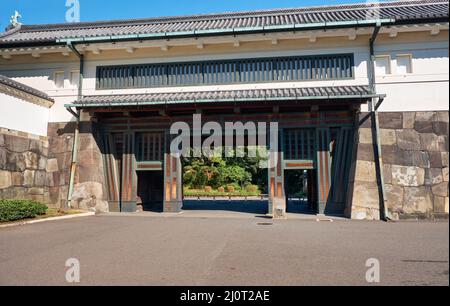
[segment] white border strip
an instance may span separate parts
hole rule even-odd
[[[40,223],[50,221],[54,221],[70,219],[83,217],[94,216],[96,212],[86,212],[88,213],[84,213],[69,215],[59,217],[55,217],[39,219],[19,222],[21,221],[13,223],[2,225],[0,225],[0,228],[5,228],[18,226],[32,224]]]

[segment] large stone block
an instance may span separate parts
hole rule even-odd
[[[91,165],[79,165],[77,170],[78,174],[78,181],[81,183],[90,181],[103,183],[104,181],[104,177],[103,168],[101,164],[101,163],[95,166]]]
[[[53,173],[48,173],[47,171],[46,176],[45,186],[49,187],[53,187],[56,186],[54,181],[53,178]]]
[[[356,220],[380,220],[380,212],[378,208],[357,207],[353,207],[351,213],[351,219]]]
[[[446,198],[444,197],[438,196],[434,196],[434,212],[437,213],[445,213]]]
[[[413,151],[401,150],[394,146],[383,146],[382,148],[383,162],[390,164],[394,164],[404,166],[415,166],[423,168],[429,168],[430,166],[429,156],[428,152],[418,151]]]
[[[373,144],[368,144],[362,143],[358,145],[357,158],[357,160],[368,161],[373,161],[375,160],[374,155],[374,148]]]
[[[62,186],[66,184],[66,182],[65,173],[61,171],[57,172],[52,172],[53,180],[55,186]]]
[[[12,176],[10,171],[0,170],[0,189],[4,189],[12,186]]]
[[[34,185],[40,187],[45,186],[46,180],[46,172],[44,171],[36,171],[35,174]]]
[[[5,140],[4,135],[0,133],[0,147],[5,145]]]
[[[430,163],[430,167],[433,168],[442,168],[443,166],[442,158],[442,154],[439,152],[428,152],[429,159]]]
[[[59,170],[58,164],[58,160],[54,158],[53,159],[49,159],[47,160],[46,171],[49,172],[55,172]]]
[[[49,200],[50,204],[57,205],[55,206],[59,207],[60,197],[60,188],[58,187],[50,187],[49,190]]]
[[[428,152],[420,151],[404,151],[402,152],[403,156],[410,154],[409,155],[411,160],[411,165],[416,166],[422,168],[430,168],[431,163],[430,162],[429,154]]]
[[[372,144],[373,142],[372,129],[368,128],[360,128],[358,132],[359,132],[359,143],[364,144]]]
[[[441,152],[448,152],[449,150],[449,148],[448,135],[442,135],[438,136],[438,150]]]
[[[383,166],[383,179],[385,184],[392,184],[392,165],[384,163]]]
[[[433,132],[438,135],[449,135],[449,123],[447,122],[434,122],[432,123],[433,127]]]
[[[28,188],[27,190],[27,194],[32,195],[44,195],[44,188],[32,187],[34,188]]]
[[[79,147],[80,151],[89,150],[99,150],[99,147],[94,137],[90,134],[82,134],[84,135],[80,135],[79,143]]]
[[[442,169],[442,173],[443,181],[445,182],[449,182],[449,167],[446,167]]]
[[[449,167],[449,152],[441,152],[441,162],[443,167]]]
[[[97,201],[103,201],[103,184],[96,182],[86,182],[84,183],[77,184],[74,186],[74,190],[72,198],[73,204],[77,203],[76,204],[77,207],[81,209],[94,209],[97,205]]]
[[[1,195],[3,199],[27,199],[26,188],[22,187],[10,187],[12,188],[3,189]]]
[[[415,120],[415,112],[404,112],[403,115],[403,129],[412,129],[414,128]]]
[[[24,186],[27,187],[32,187],[34,186],[34,182],[35,172],[34,170],[25,170],[24,173]]]
[[[39,165],[39,155],[30,151],[24,153],[25,165],[27,169],[30,169],[37,170]]]
[[[420,150],[421,146],[420,138],[420,134],[414,130],[398,130],[397,133],[397,142],[398,148],[405,150]]]
[[[449,112],[447,111],[439,111],[441,112],[437,112],[435,117],[435,121],[442,122],[450,123],[449,122]]]
[[[380,140],[382,145],[395,145],[397,142],[396,135],[396,131],[392,129],[380,129]]]
[[[85,151],[80,151],[78,155],[78,160],[79,164],[86,165],[94,165],[98,166],[102,164],[102,157],[100,152],[99,151],[91,150],[83,150]]]
[[[397,185],[407,187],[415,187],[424,185],[425,179],[425,170],[421,168],[412,166],[408,167],[396,165],[392,165],[392,181],[393,185]]]
[[[403,212],[407,214],[412,214],[419,213],[423,214],[433,212],[433,202],[430,187],[420,186],[422,187],[405,187],[404,189]]]
[[[399,164],[398,159],[399,154],[399,150],[397,146],[382,146],[381,149],[382,154],[383,162],[387,164]]]
[[[21,153],[8,152],[7,157],[7,162],[5,167],[4,168],[11,171],[24,171],[26,168],[26,164],[24,155]]]
[[[54,156],[57,160],[57,165],[58,163],[59,170],[70,169],[71,164],[72,160],[72,154],[68,152],[66,153],[59,153],[54,155]]]
[[[44,142],[39,140],[34,139],[30,139],[29,142],[29,151],[33,152],[39,155],[42,155],[44,150],[44,146],[45,146]]]
[[[442,197],[446,197],[449,195],[448,186],[448,182],[442,182],[442,183],[432,186],[432,191],[433,195],[442,196]]]
[[[0,148],[0,169],[5,169],[7,165],[8,160],[7,156],[7,152],[5,148],[1,147]]]
[[[384,113],[379,113],[379,118],[380,128],[385,129],[402,129],[403,127],[403,113],[399,112],[394,112],[390,113],[386,112]]]
[[[400,186],[397,186],[389,184],[385,184],[385,188],[386,204],[388,208],[388,209],[394,212],[401,212],[403,207],[404,188]]]
[[[60,154],[62,153],[71,152],[73,144],[73,137],[65,135],[66,136],[52,137],[49,140],[49,151],[53,154]]]
[[[437,151],[435,152],[440,152],[439,139],[435,134],[431,133],[424,133],[420,134],[420,139],[421,147],[420,145],[421,150],[426,151],[432,152]]]
[[[429,121],[416,121],[414,125],[414,128],[417,132],[422,133],[433,133],[433,122]]]
[[[12,185],[17,186],[22,186],[24,182],[24,180],[22,172],[13,172],[11,173],[12,179]]]
[[[355,182],[354,185],[352,201],[352,206],[371,208],[379,209],[380,205],[379,200],[379,191],[377,183],[371,182]]]
[[[433,185],[440,184],[442,181],[443,183],[443,173],[441,168],[428,168],[430,169],[425,169],[425,185],[431,186]]]
[[[416,112],[416,116],[415,120],[418,121],[430,121],[430,122],[435,120],[436,116],[436,112],[428,111],[424,112]]]
[[[375,182],[377,181],[376,172],[376,167],[375,162],[365,161],[358,160],[356,165],[355,180],[355,181],[370,182]]]
[[[26,152],[29,148],[29,139],[22,137],[15,136],[11,135],[4,135],[5,141],[5,146],[9,151],[17,153],[21,153]]]
[[[47,158],[43,156],[40,156],[38,162],[38,170],[42,170],[45,171],[46,169],[47,162]]]

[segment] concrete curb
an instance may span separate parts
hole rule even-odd
[[[88,213],[84,213],[55,217],[47,218],[32,220],[25,221],[2,225],[0,225],[0,228],[4,228],[13,227],[32,224],[54,221],[64,220],[76,218],[86,217],[95,215],[95,212],[86,212]]]

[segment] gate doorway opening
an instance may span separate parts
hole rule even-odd
[[[183,203],[182,210],[185,211],[222,212],[226,215],[231,214],[266,215],[268,212],[267,183],[268,170],[259,167],[259,159],[246,157],[227,157],[223,155],[221,157],[217,157],[210,158],[205,156],[199,157],[182,158],[183,180]]]
[[[163,212],[163,196],[164,190],[163,181],[163,171],[138,171],[137,173],[138,187],[137,192],[138,196],[137,203],[138,210],[144,211],[159,212]]]
[[[286,206],[286,213],[317,214],[316,188],[317,188],[316,170],[293,169],[285,170],[285,184]]]

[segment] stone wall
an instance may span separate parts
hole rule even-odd
[[[379,113],[380,131],[383,165],[383,175],[385,186],[385,202],[391,214],[395,219],[402,218],[419,217],[423,218],[448,217],[449,207],[448,178],[448,171],[449,145],[448,141],[449,127],[449,114],[447,110],[442,112],[413,112]],[[375,160],[376,156],[373,141],[373,132],[371,118],[366,114],[361,114],[360,119],[361,124],[357,136],[351,173],[351,178],[346,214],[350,217],[356,219],[380,219],[380,211],[379,192]]]
[[[46,184],[46,171],[48,158],[49,146],[47,137],[38,136],[26,133],[0,128],[0,199],[29,199],[46,203],[49,195],[49,190]]]
[[[67,200],[75,125],[74,121],[67,123],[50,123],[48,127],[48,137],[39,137],[20,132],[0,129],[0,199],[34,199],[55,208],[62,208],[67,206]],[[96,135],[95,123],[89,120],[80,123],[78,162],[75,174],[75,181],[72,202],[72,207],[76,208],[99,211],[108,211],[108,205],[104,198],[104,180],[102,156]]]
[[[74,182],[74,189],[72,199],[72,207],[76,208],[92,210],[103,212],[108,210],[108,206],[105,200],[103,164],[101,152],[94,121],[93,123],[89,118],[84,118],[85,120],[80,123],[79,145],[78,152],[78,160]],[[57,203],[61,206],[66,204],[70,175],[73,141],[75,126],[74,122],[68,123],[53,123],[49,124],[49,156],[48,163],[52,165],[49,170],[50,200],[53,203]]]

